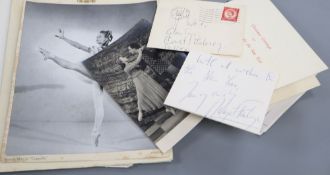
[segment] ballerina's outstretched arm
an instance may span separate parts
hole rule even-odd
[[[64,31],[65,30],[59,29],[59,33],[56,35],[54,36],[56,37],[60,39],[61,39],[69,44],[74,47],[84,51],[88,53],[92,53],[90,52],[92,51],[90,47],[84,46],[84,45],[72,40],[67,38],[66,36],[65,38]]]
[[[51,54],[50,52],[44,49],[40,48],[39,51],[44,57],[45,60],[47,60],[49,59],[56,63],[58,65],[65,69],[67,69],[78,72],[79,73],[90,79],[92,79],[91,75],[90,74],[87,70],[87,69],[82,66],[84,65],[73,63],[71,62],[63,59]]]

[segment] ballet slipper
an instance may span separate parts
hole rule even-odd
[[[101,135],[99,132],[93,131],[92,134],[92,141],[95,147],[98,147],[99,143],[99,139]]]
[[[138,121],[142,121],[143,115],[141,111],[139,111],[138,117]]]
[[[166,107],[165,111],[170,113],[174,115],[176,114],[176,112],[174,108],[170,107]]]

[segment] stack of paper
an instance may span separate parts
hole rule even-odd
[[[87,1],[65,0],[32,0],[26,1],[14,0],[12,4],[4,61],[0,98],[0,145],[1,155],[0,172],[93,167],[129,167],[134,164],[145,163],[167,162],[173,159],[172,147],[194,128],[202,119],[206,118],[259,135],[265,132],[307,91],[320,85],[316,75],[328,68],[269,0],[236,0],[226,3],[201,1],[133,0],[93,0]]]
[[[236,5],[245,5],[247,9],[244,37],[240,38],[244,46],[244,52],[237,57],[223,55],[234,55],[223,50],[223,53],[219,52],[216,56],[209,55],[215,52],[207,52],[202,48],[198,49],[192,48],[186,51],[205,51],[203,52],[190,52],[166,100],[164,104],[201,116],[260,135],[272,126],[275,122],[292,103],[279,109],[277,108],[291,98],[295,100],[303,93],[319,85],[315,75],[327,69],[326,66],[280,13],[270,1],[257,0],[243,1],[238,0],[226,4],[222,13],[227,9],[237,9]],[[179,29],[186,31],[193,18],[188,18],[179,22],[164,19],[173,17],[173,11],[177,12],[183,5],[179,3],[160,1],[154,24],[162,23],[161,28],[153,27],[148,46],[165,49],[169,47],[161,42],[170,37],[172,41],[180,38],[163,29],[174,25],[183,26],[175,30],[182,34]],[[206,13],[211,25],[219,24],[228,28],[232,27],[237,36],[241,35],[234,28],[243,21],[239,18],[246,15],[241,13],[241,8],[232,14],[241,15],[232,21],[223,21],[219,23],[221,11],[214,6],[204,7],[200,3],[199,8],[186,6],[185,10],[200,16],[194,18],[199,19],[197,23],[204,23]],[[226,47],[230,39],[237,42],[230,31],[216,36],[213,32],[205,32],[201,29],[204,38],[222,36],[216,39]]]

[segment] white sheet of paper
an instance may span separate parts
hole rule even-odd
[[[166,105],[171,106],[201,116],[217,121],[257,134],[261,134],[264,119],[278,78],[276,73],[265,70],[259,67],[245,65],[233,60],[196,52],[190,52],[165,102]]]
[[[177,1],[169,1],[159,0],[155,17],[148,43],[148,47],[171,50],[186,51],[200,51],[213,54],[232,55],[238,56],[242,53],[243,45],[242,39],[244,35],[245,11],[245,7],[237,5],[227,5],[223,3],[214,2],[192,1],[187,2]]]

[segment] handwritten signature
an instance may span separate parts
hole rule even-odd
[[[202,83],[198,82],[191,82],[192,86],[187,92],[179,101],[180,104],[183,104],[188,101],[194,101],[196,102],[193,108],[194,108],[197,114],[204,113],[204,116],[211,118],[222,120],[241,121],[239,120],[243,120],[248,122],[240,123],[244,125],[248,128],[252,126],[259,121],[259,117],[256,112],[259,105],[263,105],[261,101],[255,99],[251,99],[240,101],[236,91],[237,91],[236,86],[231,79],[234,77],[230,77],[228,81],[232,84],[226,87],[228,88],[221,92],[217,91],[206,91],[200,92],[199,89]],[[206,113],[203,112],[205,109]]]

